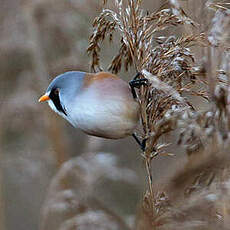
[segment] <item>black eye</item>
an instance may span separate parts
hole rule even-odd
[[[58,88],[54,88],[56,89],[51,90],[51,92],[49,96],[50,98],[53,102],[57,110],[63,113],[67,116],[67,115],[64,108],[61,103],[60,100],[59,95],[60,89]]]
[[[58,89],[60,88],[55,88],[57,89],[54,89],[53,93],[56,95],[58,95],[60,90]]]

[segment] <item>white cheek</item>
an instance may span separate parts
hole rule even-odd
[[[48,100],[48,104],[52,110],[59,114],[60,116],[61,114],[60,113],[56,108],[52,100]]]

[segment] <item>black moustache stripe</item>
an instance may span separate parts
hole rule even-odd
[[[65,111],[60,102],[59,94],[55,93],[55,89],[53,90],[52,90],[49,96],[50,98],[53,102],[56,108],[59,112],[61,112],[67,116],[66,112]]]

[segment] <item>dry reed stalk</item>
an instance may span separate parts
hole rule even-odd
[[[208,147],[203,151],[195,155],[196,157],[186,165],[184,169],[179,172],[173,177],[170,180],[168,188],[165,188],[170,196],[168,199],[164,212],[159,215],[155,223],[162,223],[159,229],[175,229],[175,225],[179,229],[229,229],[229,181],[230,175],[229,166],[230,162],[228,149],[222,148],[222,150],[214,143],[210,142]],[[160,206],[166,205],[162,200]]]
[[[47,197],[42,209],[41,227],[39,228],[42,230],[58,229],[62,230],[79,229],[95,229],[95,225],[97,229],[104,229],[119,230],[117,229],[131,230],[122,218],[104,205],[100,200],[100,196],[104,194],[100,194],[96,191],[100,185],[103,178],[109,179],[112,181],[119,181],[135,183],[137,180],[136,175],[133,171],[118,166],[116,156],[108,153],[100,153],[96,154],[93,152],[81,154],[83,155],[71,159],[64,163],[50,184]]]
[[[206,6],[215,10],[211,28],[199,34],[197,26],[207,29],[207,25],[199,25],[191,20],[186,14],[177,0],[169,0],[170,9],[164,8],[153,13],[149,13],[141,8],[141,1],[135,0],[126,1],[115,0],[115,10],[104,9],[94,22],[94,31],[90,39],[88,50],[92,57],[91,67],[93,71],[101,70],[100,61],[100,53],[101,45],[108,34],[111,41],[113,40],[113,32],[118,32],[120,36],[120,48],[118,53],[112,60],[108,70],[117,73],[124,67],[127,71],[133,66],[137,72],[141,73],[140,77],[148,79],[148,85],[140,88],[138,96],[141,108],[141,120],[143,132],[141,135],[143,139],[147,139],[146,148],[143,154],[145,160],[149,187],[149,191],[145,200],[147,211],[151,213],[152,221],[155,228],[159,223],[156,218],[162,215],[158,208],[162,203],[154,193],[152,184],[151,165],[152,159],[161,152],[168,143],[161,144],[161,136],[179,128],[179,134],[178,146],[184,149],[191,157],[189,162],[193,162],[195,153],[205,154],[210,150],[206,148],[214,143],[216,152],[222,151],[223,145],[228,146],[230,122],[229,117],[229,71],[230,67],[229,38],[230,13],[227,4],[207,2]],[[166,37],[157,35],[160,31],[182,25],[191,29],[185,31],[193,30],[193,34],[187,34]],[[211,103],[210,108],[205,111],[197,111],[192,104],[190,99],[185,95],[197,96]],[[201,61],[196,62],[190,46],[204,47],[208,54],[204,66]],[[200,184],[199,180],[194,180],[193,185]],[[217,54],[221,61],[217,64]]]
[[[193,25],[195,24],[185,13],[175,1],[171,1],[172,9],[163,9],[157,12],[149,13],[141,8],[141,1],[126,1],[115,1],[116,12],[109,9],[103,9],[102,13],[94,20],[94,31],[90,39],[88,50],[92,57],[92,62],[91,67],[93,71],[101,70],[100,61],[100,46],[108,33],[110,40],[112,40],[114,31],[118,32],[121,36],[119,53],[113,59],[108,69],[115,73],[120,72],[122,64],[127,71],[133,65],[135,70],[142,74],[141,78],[148,78],[148,87],[142,86],[139,92],[139,100],[141,108],[141,119],[143,131],[142,139],[147,139],[146,144],[146,148],[143,154],[147,172],[152,211],[154,214],[154,197],[152,185],[151,164],[152,159],[165,147],[165,144],[160,144],[160,138],[165,134],[175,129],[176,125],[175,113],[183,113],[188,110],[192,112],[193,108],[190,102],[182,96],[183,91],[192,95],[202,96],[207,99],[208,97],[205,87],[205,83],[199,78],[199,68],[195,68],[193,55],[189,48],[195,43],[205,40],[202,34],[192,35],[188,35],[177,38],[173,36],[168,38],[164,37],[156,37],[157,33],[169,27],[173,27],[185,24],[185,23]],[[193,85],[199,86],[197,90]]]

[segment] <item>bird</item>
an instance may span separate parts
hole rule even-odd
[[[43,102],[47,101],[51,109],[64,118],[76,128],[78,128],[89,135],[110,139],[120,139],[132,135],[141,146],[142,144],[136,136],[134,132],[139,122],[140,116],[140,105],[137,99],[136,93],[134,88],[139,86],[138,80],[134,80],[128,83],[116,75],[108,72],[89,73],[78,71],[70,71],[59,75],[52,80],[47,89],[44,95],[39,98],[39,102]]]

